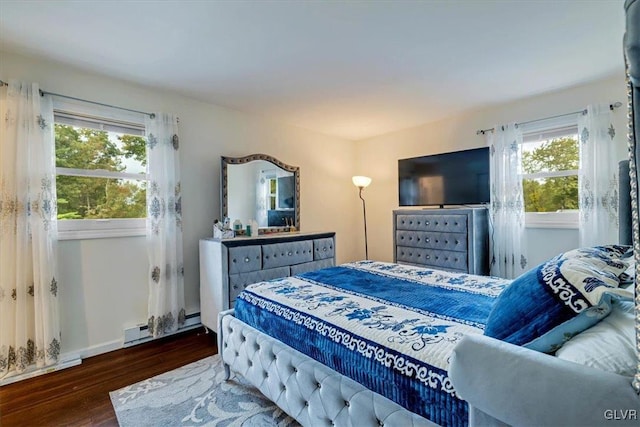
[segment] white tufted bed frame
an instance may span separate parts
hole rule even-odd
[[[430,421],[411,412],[385,397],[366,388],[362,385],[235,318],[232,309],[219,314],[218,337],[218,348],[224,364],[227,380],[230,376],[232,371],[241,375],[284,411],[304,426],[396,426],[400,427],[423,426],[437,426]]]

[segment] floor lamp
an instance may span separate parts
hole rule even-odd
[[[353,184],[359,189],[359,196],[362,201],[364,224],[365,249],[365,259],[367,260],[369,259],[368,254],[367,227],[366,214],[366,209],[365,200],[362,195],[363,190],[371,183],[372,179],[368,177],[364,176],[353,176],[352,179]]]

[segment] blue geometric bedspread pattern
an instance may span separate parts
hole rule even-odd
[[[502,279],[444,272],[382,262],[361,261],[249,286],[235,301],[235,314],[237,318],[396,402],[407,409],[444,426],[463,426],[468,424],[468,408],[466,402],[459,399],[447,375],[450,355],[454,347],[465,334],[481,334],[495,298],[511,281]]]

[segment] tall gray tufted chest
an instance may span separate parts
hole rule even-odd
[[[444,270],[482,275],[488,275],[489,269],[489,261],[488,212],[486,208],[454,208],[450,209],[400,210],[393,211],[394,247],[394,262]]]
[[[201,320],[204,326],[217,332],[218,313],[233,307],[236,297],[248,284],[285,277],[335,265],[335,232],[325,233],[297,233],[261,236],[256,238],[247,238],[241,237],[230,239],[201,239],[199,244]]]

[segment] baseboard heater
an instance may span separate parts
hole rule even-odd
[[[150,334],[148,328],[148,324],[139,324],[124,330],[124,348],[128,347],[149,341],[153,339]],[[175,332],[164,336],[168,336],[196,328],[201,326],[200,312],[189,314],[185,316],[185,324]]]

